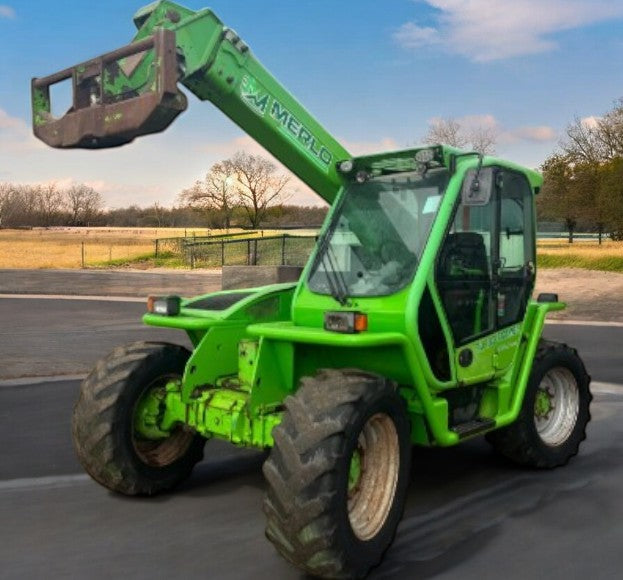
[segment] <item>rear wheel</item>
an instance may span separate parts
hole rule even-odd
[[[590,419],[590,402],[592,398],[589,389],[590,379],[581,360],[575,350],[563,344],[542,340],[534,360],[530,378],[526,390],[522,409],[517,420],[509,426],[488,434],[487,438],[497,451],[521,465],[543,468],[550,468],[566,464],[578,452],[579,446],[586,436],[586,427]]]
[[[284,420],[273,431],[275,445],[263,468],[269,487],[263,504],[267,519],[266,534],[284,558],[308,573],[327,578],[361,577],[378,564],[393,538],[402,513],[409,476],[410,454],[410,430],[404,402],[389,382],[382,378],[356,371],[340,371],[330,370],[304,380],[296,395],[286,398]]]
[[[137,425],[147,412],[156,417],[161,410],[162,396],[167,385],[181,378],[190,353],[183,347],[171,344],[139,342],[115,349],[109,356],[101,360],[82,383],[78,400],[74,408],[72,427],[74,445],[80,462],[91,477],[108,489],[130,495],[149,495],[171,489],[188,477],[194,466],[202,457],[205,439],[183,425],[176,426],[170,433],[160,433],[155,425],[153,436],[141,435]]]

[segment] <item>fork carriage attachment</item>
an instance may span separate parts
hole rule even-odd
[[[80,148],[95,149],[119,146],[130,142],[139,136],[164,131],[187,106],[187,98],[177,88],[178,66],[174,31],[159,28],[149,37],[127,45],[96,58],[45,77],[32,79],[33,127],[35,136],[54,148]],[[63,117],[55,118],[51,112],[50,87],[68,79],[72,82],[73,95],[72,106]]]

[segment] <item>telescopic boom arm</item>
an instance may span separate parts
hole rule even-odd
[[[351,156],[262,65],[233,30],[225,26],[211,10],[192,11],[167,0],[161,0],[138,11],[134,18],[138,31],[132,43],[94,59],[32,82],[33,125],[35,135],[49,145],[58,148],[103,148],[124,145],[139,136],[164,131],[187,106],[186,96],[177,88],[178,81],[200,99],[210,101],[329,203],[333,201],[342,182],[335,163]],[[54,118],[51,113],[50,86],[70,78],[73,86],[73,105],[62,118]]]

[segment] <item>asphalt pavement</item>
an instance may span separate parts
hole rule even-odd
[[[160,340],[189,345],[185,333],[178,331],[149,327],[142,324],[141,317],[146,311],[146,301],[142,299],[135,302],[111,301],[106,299],[86,300],[79,297],[63,299],[42,299],[5,297],[0,299],[0,358],[0,379],[5,378],[83,374],[88,372],[99,358],[103,357],[115,347],[130,342],[141,340]]]
[[[85,476],[73,455],[69,430],[70,413],[79,387],[79,378],[49,378],[52,374],[79,375],[118,343],[147,339],[185,341],[181,333],[141,327],[139,318],[144,309],[141,303],[3,298],[0,302],[0,376],[0,439],[3,443],[0,467],[0,578],[150,578],[251,578],[294,579],[302,577],[279,557],[264,537],[262,453],[235,449],[224,443],[208,442],[205,459],[176,492],[149,499],[124,498],[104,490]],[[619,578],[623,560],[623,502],[619,499],[623,481],[623,386],[620,346],[623,342],[623,328],[576,325],[547,325],[546,336],[577,346],[594,381],[595,397],[587,440],[569,466],[546,472],[519,469],[495,455],[480,438],[451,449],[415,449],[407,508],[394,543],[372,578],[548,579]],[[18,378],[25,374],[41,374],[42,379]]]

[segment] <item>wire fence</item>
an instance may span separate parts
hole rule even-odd
[[[181,255],[185,254],[186,247],[191,244],[208,242],[217,240],[221,238],[229,239],[237,237],[251,237],[256,235],[260,235],[260,232],[251,231],[253,232],[244,231],[242,232],[201,236],[191,236],[177,237],[159,238],[155,240],[155,257],[158,258],[159,256],[168,252]]]
[[[313,250],[317,236],[293,236],[288,234],[260,237],[249,237],[249,231],[240,233],[211,236],[203,236],[180,238],[161,238],[155,241],[155,257],[166,252],[171,252],[181,257],[188,268],[214,268],[226,265],[281,265],[304,266]],[[539,234],[539,240],[562,238],[562,234]],[[577,234],[577,239],[597,239],[595,234]],[[252,232],[252,236],[261,232]]]
[[[538,232],[537,235],[537,239],[542,240],[556,239],[560,239],[567,240],[569,237],[569,232]],[[579,240],[598,240],[600,236],[598,233],[574,233],[572,238]],[[602,238],[606,239],[612,236],[609,234],[603,234]]]
[[[193,268],[220,267],[226,265],[281,265],[304,266],[316,242],[316,236],[291,236],[287,234],[283,235],[239,240],[224,239],[218,240],[203,240],[187,241],[184,246],[183,253],[186,264]]]

